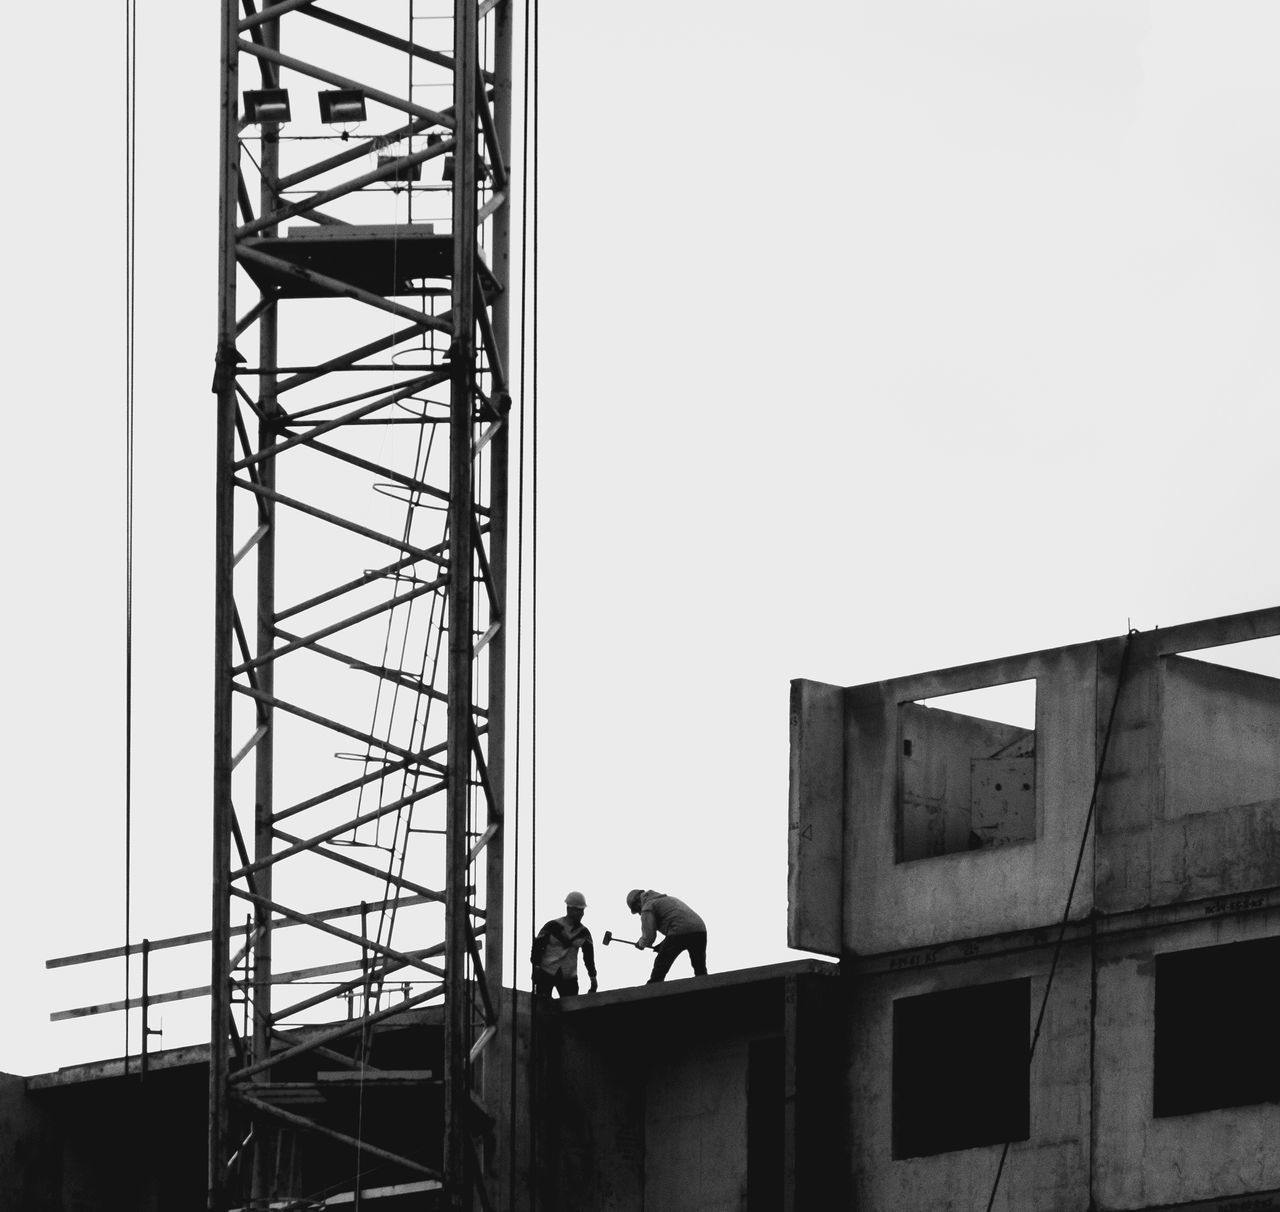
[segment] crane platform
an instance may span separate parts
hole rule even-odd
[[[271,264],[250,256],[243,259],[242,265],[261,290],[274,290],[281,298],[330,298],[337,292],[327,279],[384,297],[421,295],[425,284],[434,281],[448,282],[453,273],[454,245],[452,233],[437,233],[431,224],[327,225],[292,229],[282,237],[248,237],[241,242],[241,247],[270,259]],[[480,285],[487,299],[500,292],[500,283],[482,259],[476,258]]]

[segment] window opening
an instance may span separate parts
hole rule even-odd
[[[997,848],[1034,839],[1037,831],[1036,754],[1036,681],[1031,679],[900,704],[899,708],[897,862],[906,862],[964,851]]]
[[[893,1002],[893,1157],[905,1158],[1028,1139],[1029,1133],[1029,1069],[1030,981],[1026,978],[902,998]]]
[[[1275,1030],[1277,987],[1275,973],[1280,962],[1280,938],[1266,939],[1163,954],[1156,958],[1153,1114],[1159,1118],[1234,1106],[1280,1101],[1280,1038]]]

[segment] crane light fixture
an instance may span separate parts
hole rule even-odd
[[[366,104],[364,90],[357,88],[319,91],[318,97],[321,120],[326,124],[335,125],[359,123],[366,119]]]
[[[421,180],[421,162],[406,166],[400,165],[393,175],[393,179],[400,181],[408,181],[415,182]],[[377,167],[381,169],[396,162],[400,157],[389,154],[377,154]]]
[[[288,90],[280,88],[245,91],[243,95],[245,117],[248,122],[255,123],[271,122],[284,123],[290,120],[291,114]]]

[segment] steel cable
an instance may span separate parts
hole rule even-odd
[[[125,218],[125,349],[124,353],[125,501],[125,627],[124,780],[124,1070],[127,1075],[130,1061],[130,1002],[132,865],[133,579],[134,521],[134,446],[136,235],[136,155],[137,23],[136,0],[125,0],[125,131],[125,177],[124,196]]]
[[[518,429],[515,676],[513,788],[517,805],[520,797],[524,734],[523,722],[526,525],[533,514],[530,542],[531,710],[530,739],[530,811],[531,855],[529,919],[531,925],[536,911],[536,782],[534,748],[536,729],[536,455],[529,469],[531,503],[526,507],[526,471],[530,441],[536,453],[536,159],[533,139],[536,135],[536,13],[532,0],[523,0],[524,30],[520,162],[526,176],[521,190],[519,358],[518,365],[520,412]],[[516,1189],[519,1068],[517,1038],[517,974],[520,962],[512,949],[509,1129],[508,1136],[508,1184],[512,1199]],[[529,1113],[529,1190],[531,1210],[536,1208],[533,1071],[536,1062],[531,1011],[528,1079],[526,1083]],[[512,930],[514,939],[520,939],[521,811],[511,813],[514,868]],[[533,297],[533,322],[531,326],[528,300]],[[535,225],[530,240],[531,214]]]
[[[1048,1002],[1062,951],[1071,909],[1083,863],[1090,831],[1095,814],[1102,775],[1105,767],[1117,711],[1127,672],[1134,630],[1130,630],[1126,635],[1112,703],[1095,772],[1090,800],[1065,907],[1060,921],[1049,971],[1028,1053],[1028,1070],[1034,1057],[1046,1014]],[[992,1212],[1008,1155],[1011,1142],[1005,1140],[985,1212]],[[1091,931],[1090,944],[1092,948],[1097,931]]]

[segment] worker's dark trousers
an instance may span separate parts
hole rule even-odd
[[[656,949],[656,958],[648,983],[662,982],[671,968],[676,958],[684,951],[688,951],[695,976],[707,975],[706,960],[707,934],[703,931],[694,933],[666,937]]]

